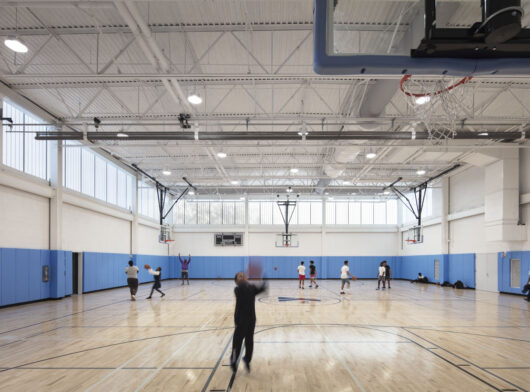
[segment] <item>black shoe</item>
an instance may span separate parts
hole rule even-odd
[[[145,299],[151,299],[153,297],[150,296]]]
[[[250,373],[250,362],[245,360],[245,358],[243,361],[245,365],[245,367],[248,373]]]
[[[161,297],[164,297],[165,295],[165,293],[163,293],[162,292]]]
[[[232,368],[233,373],[236,373],[237,369],[236,366],[236,362],[232,362],[230,365],[231,370]]]

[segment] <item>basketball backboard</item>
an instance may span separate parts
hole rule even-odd
[[[314,70],[320,74],[350,74],[395,75],[405,74],[466,76],[471,75],[509,75],[530,73],[530,30],[523,28],[516,37],[504,42],[492,45],[488,40],[488,25],[493,20],[483,13],[480,0],[460,2],[455,1],[421,0],[412,2],[345,0],[315,0],[314,55]],[[502,10],[492,11],[491,16],[499,16],[498,12],[506,10],[503,15],[520,19],[524,12],[522,7],[498,1]]]

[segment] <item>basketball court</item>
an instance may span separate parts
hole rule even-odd
[[[0,311],[0,391],[530,391],[530,143],[530,1],[510,0],[281,0],[119,0],[12,0],[0,3]],[[240,356],[232,350],[241,335],[245,337]],[[254,327],[253,355],[249,337]]]

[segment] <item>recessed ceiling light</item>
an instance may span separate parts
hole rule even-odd
[[[424,170],[417,170],[417,175],[425,175],[426,173],[426,171]]]
[[[23,42],[23,41],[17,38],[12,37],[8,37],[4,42],[5,46],[6,46],[13,51],[19,53],[26,53],[28,52],[28,48]]]
[[[372,153],[367,153],[366,156],[367,159],[372,159],[376,157],[377,155],[376,153],[370,152]]]
[[[190,195],[195,195],[195,191],[193,190],[191,190],[187,193]]]
[[[481,132],[477,134],[480,136],[488,136],[488,132]]]
[[[237,180],[232,180],[229,182],[233,185],[238,185],[239,183],[239,181]]]
[[[429,95],[425,95],[427,96],[421,96],[417,98],[416,99],[415,101],[417,105],[422,105],[427,103],[430,102],[431,98]]]
[[[201,104],[203,101],[201,97],[197,94],[195,93],[191,94],[187,97],[188,102],[195,105]]]
[[[299,169],[297,168],[292,168],[291,167],[290,172],[294,174],[299,172]]]
[[[288,187],[286,190],[286,192],[291,193],[293,192],[292,187]]]
[[[164,170],[162,171],[163,175],[168,176],[172,174],[173,173],[169,170]]]
[[[217,157],[221,158],[225,158],[227,157],[227,153],[223,152],[219,152],[215,155],[217,155]]]
[[[119,138],[127,138],[129,135],[126,133],[122,132],[118,132],[116,136]]]

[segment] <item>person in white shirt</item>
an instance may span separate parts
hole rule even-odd
[[[383,283],[383,291],[386,287],[385,286],[386,273],[385,262],[381,262],[378,271],[378,286],[376,290],[380,290],[380,285],[382,281]]]
[[[298,267],[299,281],[299,288],[304,289],[305,275],[305,270],[304,261],[301,261],[301,263]]]
[[[340,294],[345,294],[344,289],[345,284],[347,283],[349,289],[350,287],[350,283],[348,277],[349,276],[353,278],[353,276],[349,272],[348,260],[344,260],[344,264],[341,268],[341,290]]]
[[[131,299],[133,301],[135,301],[135,297],[138,287],[138,280],[137,276],[139,271],[138,267],[133,265],[133,261],[129,260],[128,264],[130,265],[124,269],[127,276],[127,283],[129,287],[130,291]]]
[[[165,293],[160,290],[161,286],[161,267],[157,267],[156,271],[154,271],[150,268],[148,268],[148,273],[154,276],[154,283],[152,287],[150,295],[145,299],[151,299],[152,295],[154,291],[155,290],[161,293],[161,297],[165,297]]]

